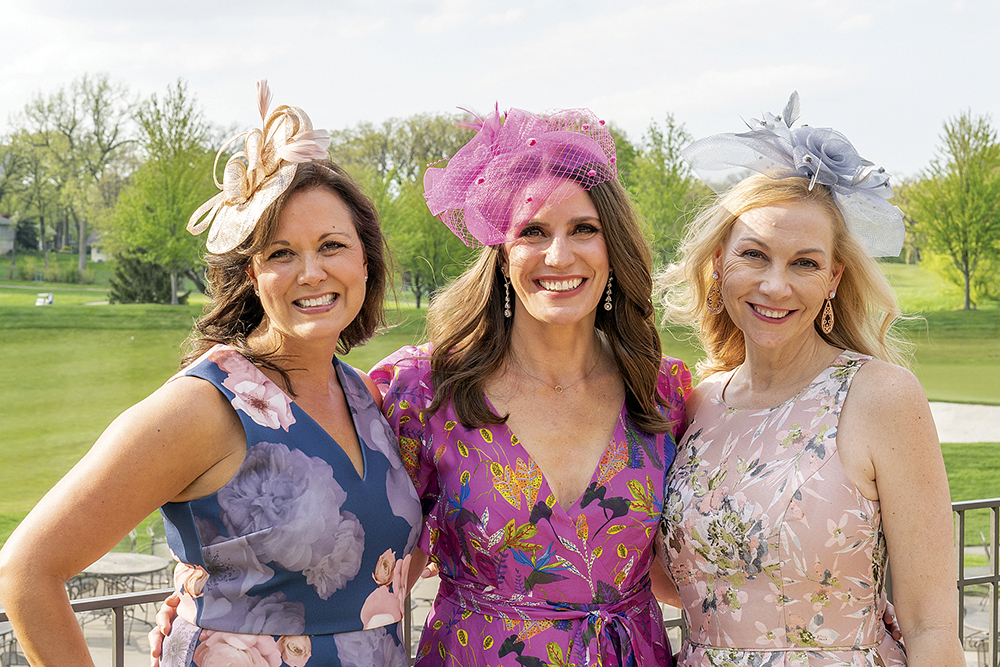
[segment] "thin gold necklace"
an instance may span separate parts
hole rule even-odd
[[[601,360],[601,355],[599,354],[595,363],[586,374],[571,384],[564,386],[557,384],[553,385],[530,373],[518,362],[516,362],[518,367],[524,374],[537,381],[553,389],[558,393],[562,393],[567,389],[571,388],[589,377],[594,371]]]

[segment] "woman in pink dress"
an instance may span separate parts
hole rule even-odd
[[[704,377],[689,401],[690,422],[670,474],[660,546],[663,563],[677,585],[689,634],[678,656],[678,665],[801,665],[806,666],[965,665],[959,642],[949,489],[929,405],[915,377],[899,365],[902,356],[889,328],[899,314],[893,292],[873,257],[898,254],[903,240],[901,213],[886,201],[893,194],[884,171],[860,158],[846,138],[833,130],[791,126],[798,117],[798,97],[794,93],[782,116],[752,122],[750,133],[713,136],[685,148],[684,155],[696,170],[705,172],[741,167],[759,171],[729,190],[691,224],[679,261],[662,275],[667,318],[696,325],[707,356],[699,369]],[[894,600],[906,654],[883,626],[887,561],[891,562]]]
[[[384,411],[399,437],[402,456],[424,505],[427,522],[419,547],[438,564],[442,583],[425,626],[417,656],[417,665],[670,665],[672,659],[659,607],[651,591],[650,570],[659,571],[652,550],[662,506],[665,474],[675,454],[675,439],[682,428],[690,375],[683,362],[662,356],[651,300],[651,256],[626,193],[616,177],[614,143],[603,122],[584,109],[537,115],[514,109],[481,122],[477,136],[442,168],[429,169],[424,179],[430,210],[468,242],[485,246],[473,265],[433,300],[428,315],[429,345],[399,350],[370,373],[385,391]]]

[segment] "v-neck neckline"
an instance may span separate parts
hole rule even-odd
[[[333,456],[342,457],[343,461],[359,482],[366,482],[369,468],[368,445],[362,437],[357,420],[357,415],[361,412],[353,407],[349,399],[349,394],[345,388],[345,373],[342,362],[335,356],[332,361],[341,387],[356,436],[358,440],[362,458],[363,470],[359,472],[348,454],[334,437],[328,432],[310,415],[279,385],[266,376],[258,367],[251,362],[247,361],[257,374],[266,381],[274,385],[298,410],[308,421],[307,423],[324,435],[332,445],[334,452]]]
[[[610,439],[605,445],[600,457],[591,474],[587,488],[568,506],[564,506],[556,499],[554,505],[558,506],[563,513],[569,516],[569,510],[578,506],[586,494],[587,490],[600,476],[601,464],[611,447],[615,442],[620,429],[625,430],[625,423],[622,415],[626,408],[626,399],[623,399],[621,407],[616,418],[616,423]],[[512,443],[516,441],[516,445],[533,464],[538,468],[542,483],[550,495],[555,497],[546,474],[523,445],[522,441],[505,421],[503,426],[511,437]],[[495,415],[499,413],[484,391],[483,397]]]

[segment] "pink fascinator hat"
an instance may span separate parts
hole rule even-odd
[[[510,239],[520,223],[527,221],[545,203],[553,203],[568,195],[565,188],[556,190],[561,181],[572,180],[587,190],[600,183],[617,178],[615,144],[604,122],[587,109],[556,110],[537,115],[520,109],[511,109],[501,116],[497,106],[492,115],[463,125],[477,131],[476,136],[450,159],[445,167],[430,166],[424,174],[424,195],[431,213],[439,218],[468,246],[499,244]]]

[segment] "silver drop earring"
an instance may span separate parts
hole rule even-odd
[[[510,285],[509,279],[505,276],[504,281],[505,293],[504,314],[505,318],[512,318],[512,313],[510,303],[510,299],[509,295]]]
[[[611,311],[613,307],[612,300],[612,292],[613,274],[609,273],[605,300],[603,308],[607,311]]]

